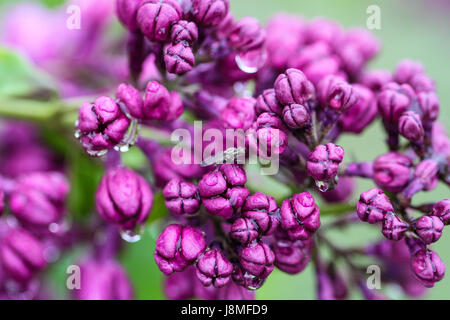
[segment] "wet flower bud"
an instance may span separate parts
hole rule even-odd
[[[320,209],[315,203],[313,196],[309,192],[304,192],[299,194],[295,194],[289,199],[283,201],[281,209],[281,226],[287,233],[291,240],[305,240],[311,237],[314,232],[320,227]]]
[[[84,103],[79,110],[79,118],[76,125],[76,129],[79,130],[79,137],[83,147],[90,155],[95,155],[102,151],[112,148],[122,142],[129,127],[130,121],[120,109],[117,103],[112,99],[108,97],[101,97],[96,99],[94,103]]]
[[[450,199],[444,199],[434,204],[433,209],[430,214],[430,215],[435,216],[440,218],[445,225],[449,225],[450,223]]]
[[[310,122],[310,115],[308,109],[304,106],[300,104],[293,104],[286,106],[283,110],[282,116],[284,121],[287,126],[293,129],[300,129],[306,127]]]
[[[194,261],[206,250],[206,243],[205,238],[201,231],[192,227],[184,226],[173,224],[165,228],[156,241],[156,248],[154,256],[156,262],[161,271],[166,275],[169,275],[175,272],[180,272],[186,269],[186,267],[194,263]]]
[[[97,261],[93,260],[89,260],[81,264],[80,269],[80,273],[81,277],[80,282],[80,289],[74,289],[74,297],[79,300],[129,300],[133,299],[133,289],[130,280],[122,266],[117,262],[113,260]]]
[[[289,69],[284,73],[279,75],[276,80],[274,87],[278,101],[283,105],[288,105],[293,103],[302,104],[309,100],[313,98],[315,94],[314,86],[306,77],[303,72],[297,69]]]
[[[435,242],[439,240],[442,235],[443,227],[444,229],[444,224],[439,217],[433,216],[423,216],[416,220],[413,227],[415,231],[427,245]]]
[[[268,277],[273,270],[274,266],[275,255],[268,245],[261,241],[251,244],[243,249],[240,254],[240,262],[242,267],[251,274],[259,278],[264,279]]]
[[[274,198],[266,195],[260,192],[258,192],[246,198],[242,211],[242,216],[246,218],[251,219],[255,222],[258,227],[260,234],[265,235],[269,235],[274,233],[277,229],[279,225],[279,208]]]
[[[140,93],[136,88],[131,85],[125,84],[120,84],[117,90],[116,97],[119,103],[123,103],[126,109],[133,117],[138,119],[142,119],[143,115],[142,114],[143,105],[144,101]]]
[[[260,235],[259,227],[254,220],[245,218],[238,218],[233,224],[230,231],[230,236],[235,240],[245,245],[247,245],[251,243],[259,237]]]
[[[212,215],[219,216],[226,219],[232,218],[237,210],[239,210],[242,206],[249,193],[249,191],[244,186],[246,182],[246,174],[238,165],[225,164],[221,165],[213,171],[206,174],[202,177],[198,184],[199,193],[202,199],[202,202],[207,212]]]
[[[147,218],[151,210],[153,201],[153,194],[147,182],[142,177],[131,170],[126,168],[109,169],[103,177],[98,187],[95,197],[97,210],[103,219],[118,226],[124,230],[132,230],[144,222]]]
[[[319,145],[309,154],[307,164],[307,173],[317,181],[328,181],[336,177],[338,171],[339,165],[342,161],[345,153],[342,147],[339,146],[332,143],[329,143],[325,145]]]
[[[163,191],[163,195],[165,199],[165,203],[170,212],[176,215],[192,215],[198,212],[200,206],[200,202],[197,191],[197,186],[189,182],[183,181],[177,178],[170,180],[166,186]]]
[[[438,118],[440,110],[440,104],[438,96],[433,92],[420,92],[417,97],[419,105],[423,113],[423,120],[426,121],[434,121]]]
[[[223,254],[220,250],[212,249],[205,252],[199,259],[197,263],[197,276],[204,286],[208,286],[212,285],[217,288],[222,288],[230,282],[231,278],[231,274],[233,271],[233,266]]]
[[[222,120],[223,118],[225,128],[236,129],[241,129],[246,130],[251,127],[254,121],[255,115],[254,108],[256,100],[252,98],[234,98],[229,101],[226,107],[222,110],[221,115]]]
[[[390,152],[380,156],[375,160],[373,170],[374,168],[374,174],[373,178],[376,184],[381,188],[389,192],[400,192],[410,182],[412,162],[408,157],[400,153],[394,152]]]
[[[152,81],[147,84],[144,102],[144,108],[142,113],[144,119],[149,119],[165,121],[172,121],[176,119],[181,115],[183,111],[183,107],[180,96],[177,92],[169,92],[164,86],[156,81]]]
[[[0,262],[5,272],[13,279],[20,283],[26,283],[41,270],[46,266],[46,262],[44,258],[44,248],[40,242],[26,230],[22,229],[18,229],[16,230],[11,230],[2,240],[0,247]]]
[[[378,223],[382,221],[387,213],[395,212],[393,206],[389,198],[385,195],[383,191],[379,189],[374,188],[362,193],[359,200],[356,205],[357,214],[361,220],[373,224]]]
[[[258,96],[255,106],[255,111],[258,116],[263,113],[273,113],[277,115],[281,116],[283,108],[279,103],[277,99],[276,94],[274,89],[266,89],[262,94]]]
[[[411,267],[414,274],[419,281],[425,286],[429,288],[433,287],[435,283],[443,279],[445,272],[445,265],[442,261],[438,254],[431,250],[423,249],[416,252],[413,256],[411,262]]]
[[[408,225],[392,212],[389,212],[384,215],[382,228],[382,232],[385,237],[390,240],[397,241],[401,240],[404,236],[405,232],[407,231]]]
[[[273,155],[277,155],[283,153],[287,146],[288,140],[287,130],[282,121],[278,116],[270,113],[262,113],[257,119],[254,124],[255,131],[255,136],[250,136],[250,144],[258,151],[258,155],[265,158],[269,158]]]
[[[376,103],[375,96],[371,90],[366,87],[361,85],[355,84],[353,88],[359,97],[358,101],[344,113],[340,116],[339,120],[339,124],[341,128],[344,132],[350,132],[358,134],[362,132],[368,125],[370,125],[375,118],[378,112]]]
[[[264,43],[266,34],[264,29],[260,27],[259,23],[257,19],[252,17],[244,17],[235,23],[232,27],[227,37],[227,39],[231,47],[238,52],[246,52],[258,49],[262,47]]]
[[[173,45],[168,46],[165,52],[164,59],[166,66],[167,71],[170,73],[180,75],[191,71],[195,63],[195,59],[193,51],[191,47],[185,42],[180,42]]]
[[[408,111],[403,113],[399,119],[399,133],[403,136],[410,141],[417,142],[422,141],[424,134],[424,130],[420,116],[416,113],[412,111]]]
[[[423,65],[419,62],[407,59],[405,59],[398,64],[394,73],[394,81],[395,81],[401,84],[405,83],[409,83],[414,76],[418,74],[423,74],[424,72]]]
[[[34,173],[21,177],[10,196],[9,204],[11,211],[20,222],[24,226],[33,230],[39,233],[43,232],[45,233],[49,231],[49,226],[53,223],[59,223],[65,212],[65,200],[70,188],[65,176],[57,172],[48,172],[44,173]]]
[[[193,22],[187,21],[182,19],[172,26],[171,31],[171,41],[174,45],[180,42],[187,42],[191,48],[198,39],[198,30],[197,25]]]
[[[137,22],[137,12],[143,0],[116,0],[116,11],[119,19],[123,24],[128,29],[133,32],[138,30],[139,26]]]
[[[292,241],[288,239],[277,239],[272,246],[275,256],[275,266],[282,271],[291,274],[297,274],[301,272],[305,269],[309,262],[311,258],[311,251],[313,246],[313,242],[311,239],[305,240],[296,240]]]
[[[205,27],[211,27],[216,26],[227,16],[229,9],[229,0],[193,0],[192,5],[192,14],[195,21],[199,24]]]
[[[176,0],[144,0],[137,12],[137,22],[143,34],[151,41],[164,41],[168,38],[172,24],[173,24],[180,20],[182,16],[182,10],[179,4]]]
[[[324,107],[330,107],[335,110],[341,113],[346,111],[358,102],[359,96],[357,91],[353,89],[353,86],[348,83],[340,77],[333,75],[329,75],[320,81],[317,88],[317,92],[318,98],[321,103]]]
[[[401,115],[403,114],[410,105],[415,94],[410,86],[406,84],[402,85],[395,83],[387,83],[382,89],[377,98],[378,109],[381,116],[386,123],[393,124],[397,124]]]

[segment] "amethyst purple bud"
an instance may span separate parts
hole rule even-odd
[[[274,198],[266,195],[260,192],[259,192],[247,197],[242,208],[242,217],[253,220],[257,226],[260,234],[263,235],[269,235],[274,233],[278,229],[279,223],[279,212],[280,210]]]
[[[147,84],[145,95],[144,103],[140,119],[167,121],[172,121],[178,118],[183,113],[183,105],[180,97],[178,93],[174,91],[170,93],[163,85],[156,81],[152,81]]]
[[[185,42],[191,47],[195,44],[198,39],[198,30],[197,25],[193,22],[184,20],[180,20],[171,27],[171,33],[170,37],[172,44],[176,44],[180,42]]]
[[[295,194],[289,199],[284,200],[281,207],[281,228],[286,231],[291,240],[304,240],[309,239],[320,226],[320,210],[311,194],[307,192],[304,192],[299,194]]]
[[[359,96],[358,92],[352,86],[339,76],[329,75],[320,81],[317,88],[317,95],[320,102],[324,107],[329,107],[338,112],[342,113],[346,111],[358,102]]]
[[[244,17],[235,23],[232,27],[227,37],[228,42],[233,49],[238,52],[246,52],[259,49],[263,46],[265,39],[266,33],[264,29],[260,27],[259,23],[257,19],[252,17]]]
[[[137,21],[141,31],[150,41],[166,41],[170,34],[171,26],[182,18],[182,9],[177,0],[145,0],[141,3],[137,13]]]
[[[197,213],[200,207],[200,200],[198,194],[198,190],[197,186],[192,183],[178,179],[179,178],[174,178],[166,185],[163,191],[163,195],[165,199],[165,203],[170,212],[178,216],[182,215],[187,216],[191,216]]]
[[[399,121],[399,128],[398,130],[401,135],[407,139],[412,142],[419,142],[423,140],[424,134],[424,130],[420,116],[416,113],[412,111],[407,111],[400,116]]]
[[[374,174],[373,179],[378,186],[388,192],[400,192],[409,183],[411,176],[412,162],[410,158],[398,152],[392,152],[379,156],[374,163]]]
[[[308,156],[307,165],[307,171],[308,175],[312,177],[317,181],[328,181],[334,179],[337,175],[339,166],[343,159],[345,154],[344,149],[340,146],[336,145],[332,143],[329,143],[325,145],[320,145],[315,148]]]
[[[246,130],[250,128],[254,122],[255,118],[255,99],[251,98],[232,98],[228,103],[226,107],[221,111],[221,117],[224,123],[224,127],[228,129],[241,129]]]
[[[168,45],[164,55],[164,59],[166,66],[167,71],[172,74],[181,75],[191,71],[195,64],[195,58],[193,50],[191,46],[186,42],[177,42],[179,43]]]
[[[422,216],[414,222],[413,228],[416,233],[426,244],[430,244],[435,242],[439,240],[442,235],[443,227],[444,229],[444,224],[440,218],[435,216]]]
[[[127,132],[130,124],[130,120],[126,116],[115,101],[111,98],[107,97],[99,97],[92,103],[84,103],[79,110],[79,118],[76,125],[76,129],[79,130],[79,138],[83,146],[88,153],[94,154],[97,152],[110,149],[121,143]]]
[[[192,14],[195,22],[204,27],[213,27],[219,25],[222,21],[227,15],[229,10],[229,0],[193,0],[192,5]]]
[[[241,265],[244,270],[257,277],[261,279],[267,278],[273,270],[274,266],[275,257],[274,253],[266,243],[260,241],[252,244],[242,249],[242,250],[239,256]]]
[[[269,158],[274,155],[278,155],[284,152],[288,143],[288,138],[287,129],[281,119],[277,115],[270,113],[262,113],[256,120],[254,124],[255,136],[251,137],[250,144],[258,151],[258,155],[265,158]]]
[[[441,259],[438,254],[431,250],[425,249],[421,249],[414,253],[411,260],[411,267],[414,274],[419,281],[425,286],[429,288],[433,287],[435,283],[443,279],[445,272],[446,267]]]
[[[403,189],[403,195],[407,198],[412,198],[412,196],[418,192],[423,190],[428,191],[433,190],[437,186],[438,182],[438,175],[439,167],[436,161],[431,159],[427,159],[420,162],[415,168],[414,172],[414,176],[407,186]]]
[[[407,84],[400,85],[396,83],[392,82],[385,85],[377,97],[378,110],[384,122],[389,125],[397,125],[399,120],[401,116],[408,108],[411,104],[415,96],[413,89]]]
[[[194,263],[206,249],[206,242],[204,234],[198,229],[191,227],[172,224],[165,228],[156,241],[156,248],[154,256],[156,262],[162,273],[169,275],[175,272],[181,272]]]
[[[280,116],[282,115],[283,107],[278,101],[275,90],[273,89],[268,89],[263,91],[263,93],[258,96],[255,106],[255,111],[258,116],[264,113],[272,113]]]
[[[440,218],[444,224],[445,225],[449,225],[450,223],[450,199],[444,199],[434,204],[432,211],[430,213],[431,216],[435,216]]]
[[[360,219],[371,224],[379,223],[383,221],[386,214],[394,212],[394,208],[389,198],[385,195],[383,191],[379,189],[374,188],[362,193],[359,200],[356,205],[357,214]]]
[[[289,69],[284,72],[278,76],[275,82],[274,87],[277,99],[283,105],[287,105],[295,103],[302,104],[314,98],[315,94],[315,90],[313,84],[308,80],[303,72],[297,69]]]
[[[144,102],[143,98],[141,94],[138,89],[137,89],[131,85],[127,84],[121,84],[117,89],[116,97],[119,104],[123,104],[124,108],[129,112],[132,117],[139,119],[143,117],[142,113]]]
[[[97,209],[101,217],[110,223],[117,225],[120,229],[127,230],[133,230],[137,227],[145,222],[152,208],[153,202],[153,193],[145,179],[130,169],[124,168],[109,169],[103,177],[98,187],[95,197]]]
[[[404,237],[405,233],[408,229],[408,224],[406,223],[396,215],[392,212],[389,212],[384,215],[382,226],[382,232],[385,237],[390,240],[397,241],[401,240]]]
[[[211,285],[217,288],[221,288],[228,284],[231,279],[231,275],[233,271],[233,266],[220,250],[216,249],[212,249],[207,251],[198,259],[196,267],[197,267],[197,276],[201,282],[205,286],[209,286]]]
[[[312,239],[302,240],[291,240],[288,238],[283,237],[275,240],[271,247],[275,255],[275,266],[282,271],[291,274],[297,274],[301,272],[305,269],[309,262],[311,258],[311,252],[313,245]]]
[[[132,32],[139,31],[139,26],[137,22],[137,13],[140,6],[143,1],[141,0],[116,0],[116,9],[117,15],[122,24]]]
[[[308,108],[303,105],[299,104],[291,104],[284,107],[282,114],[283,120],[288,127],[292,129],[302,129],[310,124],[310,114]]]

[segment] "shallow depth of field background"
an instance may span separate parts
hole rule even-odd
[[[450,50],[450,1],[440,0],[384,0],[380,1],[352,0],[230,0],[232,13],[238,18],[245,16],[255,16],[264,24],[274,13],[283,12],[298,14],[308,19],[318,16],[334,19],[345,27],[358,26],[365,27],[367,17],[366,10],[369,5],[376,4],[381,8],[381,30],[373,30],[384,46],[381,53],[369,67],[393,70],[397,62],[406,57],[422,61],[428,74],[436,80],[441,106],[440,120],[450,132],[450,66],[449,62]],[[146,232],[142,240],[134,244],[126,244],[121,255],[121,261],[127,269],[134,284],[138,299],[164,299],[161,282],[163,278],[153,261],[154,243],[159,231],[158,223],[153,223]],[[275,270],[261,289],[257,291],[257,299],[315,299],[315,280],[312,267],[310,266],[299,275],[291,276]],[[362,161],[371,160],[387,150],[384,142],[385,136],[378,121],[361,136],[346,136],[338,141],[345,149],[347,161],[352,160]],[[333,234],[333,238],[341,245],[359,245],[380,237],[380,231],[375,227],[360,225],[354,228]],[[65,257],[51,269],[49,279],[61,296],[66,295],[65,284],[67,266],[73,262],[83,249]],[[446,278],[429,291],[425,298],[450,299],[450,273]],[[419,193],[415,202],[430,202],[450,197],[450,189],[440,186],[431,193]],[[450,267],[450,230],[445,230],[442,238],[435,248],[446,264]],[[398,298],[398,290],[394,287],[385,287],[387,294],[394,298]],[[278,188],[265,191],[277,198],[282,197],[283,190]],[[372,186],[370,182],[359,183],[360,192]],[[164,209],[158,205],[153,211],[154,216]],[[43,2],[52,4],[63,1],[43,0]],[[350,298],[360,298],[357,294],[353,294]]]

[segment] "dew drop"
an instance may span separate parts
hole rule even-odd
[[[248,73],[256,73],[263,66],[266,61],[267,55],[265,50],[254,50],[252,51],[244,52],[237,55],[235,59],[238,66],[243,72]]]
[[[137,230],[121,230],[120,233],[122,239],[127,242],[131,243],[135,243],[141,240],[144,230],[144,228],[139,226],[135,229]]]
[[[321,181],[316,181],[316,186],[320,192],[325,192],[329,191],[329,184],[327,182]]]

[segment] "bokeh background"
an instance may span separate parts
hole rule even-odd
[[[425,67],[428,75],[435,79],[441,104],[440,121],[450,130],[450,62],[450,1],[442,0],[383,0],[379,1],[353,0],[276,0],[230,0],[232,13],[238,18],[245,16],[255,16],[264,24],[274,13],[283,12],[299,15],[308,19],[319,16],[335,20],[346,27],[358,26],[365,27],[368,16],[366,10],[369,5],[378,5],[381,10],[381,29],[373,31],[383,44],[383,48],[379,56],[368,67],[393,70],[398,62],[406,57],[421,61]],[[165,214],[161,199],[157,200],[152,215],[152,222],[139,242],[132,244],[126,244],[120,258],[130,275],[135,287],[138,299],[165,299],[162,289],[162,276],[153,260],[154,244],[159,231],[158,218]],[[292,276],[276,271],[269,278],[265,284],[257,293],[257,299],[315,299],[315,281],[312,268],[308,267],[301,275]],[[387,150],[384,141],[385,137],[379,122],[375,122],[362,136],[346,136],[338,141],[352,159],[360,161],[371,160]],[[95,190],[95,182],[101,173],[97,167],[81,156],[75,167],[81,175],[76,181],[78,184],[71,199],[71,205],[81,211],[88,207],[91,201],[85,197]],[[58,260],[48,273],[48,281],[60,297],[66,297],[68,292],[65,288],[67,266],[71,264],[83,253],[85,248],[80,247]],[[360,244],[379,238],[378,229],[359,225],[353,229],[335,233],[332,237],[342,245]],[[450,299],[450,275],[431,289],[425,297],[429,299]],[[415,201],[419,202],[430,202],[450,197],[449,188],[440,185],[435,191],[427,193],[420,193]],[[450,234],[447,230],[435,248],[445,262],[450,266]],[[15,71],[7,62],[0,60],[0,88],[14,81]],[[282,186],[266,183],[263,190],[280,200],[289,192]],[[139,167],[145,160],[140,153],[132,151],[125,155],[125,162],[132,167]],[[64,0],[33,0],[49,7],[64,6]],[[18,1],[0,0],[0,8],[2,15],[7,15],[9,5],[17,5]],[[398,289],[394,287],[384,287],[384,292],[392,298],[401,298]],[[361,182],[358,186],[360,191],[371,187],[371,182]],[[117,22],[111,32],[119,33],[123,31]],[[53,141],[54,145],[58,146],[58,141]],[[357,294],[351,298],[360,298]]]

